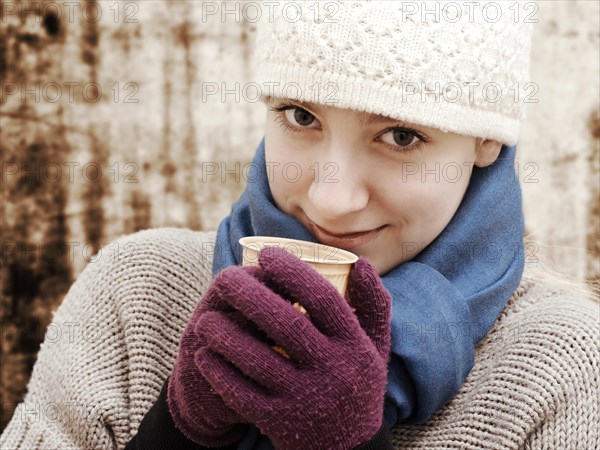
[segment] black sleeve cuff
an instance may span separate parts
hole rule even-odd
[[[168,378],[167,378],[155,403],[144,417],[141,422],[137,433],[127,445],[124,450],[168,450],[172,449],[185,450],[215,450],[215,448],[204,447],[190,440],[176,427],[168,409],[167,398],[167,394]],[[235,450],[238,444],[231,444],[233,445],[217,448],[223,450]]]
[[[354,450],[394,450],[393,446],[390,432],[385,423],[383,423],[382,426],[375,436],[369,441],[359,446],[354,448]]]

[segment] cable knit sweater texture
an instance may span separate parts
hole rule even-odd
[[[0,449],[122,449],[134,435],[142,419],[155,401],[175,361],[179,339],[197,303],[210,284],[215,234],[166,228],[145,231],[122,237],[85,268],[56,311],[39,353],[24,402],[18,406],[12,419],[0,438]],[[559,288],[524,279],[489,333],[478,346],[474,368],[456,397],[422,426],[396,426],[392,432],[395,447],[405,449],[600,449],[599,382],[600,305]],[[419,332],[436,332],[434,327]]]

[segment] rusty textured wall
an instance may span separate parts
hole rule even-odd
[[[519,155],[527,228],[539,251],[547,253],[558,267],[579,280],[600,281],[600,216],[599,212],[600,156],[600,114],[599,109],[600,39],[599,34],[600,2],[539,1],[538,22],[534,35],[531,76],[539,88],[535,96],[540,102],[528,104],[528,115],[521,133]]]
[[[26,383],[51,316],[75,278],[101,247],[119,235],[150,227],[185,226],[197,229],[214,229],[243,188],[243,174],[234,164],[248,162],[262,133],[263,110],[257,103],[245,101],[244,95],[229,94],[222,100],[222,88],[234,89],[248,79],[253,25],[244,19],[243,3],[231,2],[234,13],[221,20],[220,14],[208,17],[201,1],[137,1],[24,2],[1,0],[0,67],[1,89],[0,114],[0,148],[2,164],[0,342],[0,431],[25,393]],[[599,279],[600,216],[598,206],[599,184],[600,122],[598,99],[599,10],[597,2],[537,2],[532,78],[539,86],[538,103],[531,104],[522,135],[519,156],[528,232],[539,250],[547,252],[559,268],[582,280]],[[216,88],[217,95],[206,95]]]

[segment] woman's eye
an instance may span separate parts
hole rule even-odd
[[[387,132],[381,136],[381,140],[386,143],[395,146],[404,147],[408,147],[415,143],[415,141],[420,141],[420,139],[413,133],[401,128],[397,128]]]
[[[285,116],[289,123],[296,126],[303,127],[309,127],[314,124],[316,124],[316,118],[312,114],[305,110],[300,108],[292,108],[285,110]]]

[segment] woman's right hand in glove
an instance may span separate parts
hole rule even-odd
[[[211,310],[215,289],[215,280],[201,300],[192,315],[181,337],[179,351],[173,370],[168,382],[168,390],[167,401],[170,413],[177,428],[190,440],[206,447],[219,447],[226,446],[239,441],[246,432],[247,426],[239,415],[228,407],[199,371],[198,351],[207,345],[205,339],[201,337],[197,328],[200,317],[206,312]],[[254,335],[261,334],[244,317],[232,311],[231,316],[239,325]],[[259,268],[244,268],[244,270],[251,272]]]

